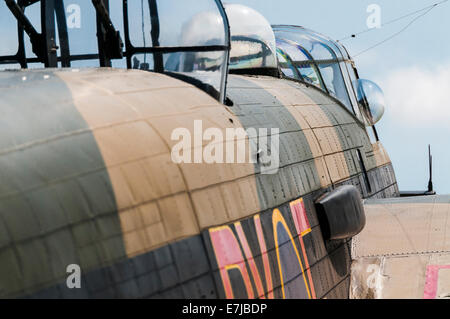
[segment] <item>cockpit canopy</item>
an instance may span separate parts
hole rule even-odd
[[[256,10],[237,4],[227,4],[224,9],[220,0],[195,0],[195,7],[190,1],[170,0],[124,0],[120,1],[98,0],[47,0],[43,1],[9,0],[0,1],[0,12],[5,13],[0,20],[0,40],[4,45],[0,46],[0,68],[69,67],[122,67],[161,72],[174,76],[198,86],[224,103],[226,99],[226,85],[228,72],[248,74],[279,75],[279,69],[285,77],[314,85],[340,101],[344,106],[364,123],[372,125],[383,115],[384,105],[381,89],[366,82],[358,82],[356,70],[345,48],[331,39],[302,27],[278,25],[273,26]]]
[[[277,47],[277,54],[280,70],[285,77],[308,83],[317,87],[338,100],[365,125],[372,126],[379,121],[384,112],[385,102],[381,89],[373,82],[359,79],[354,64],[345,48],[339,43],[325,36],[302,27],[297,26],[275,25],[273,29],[275,34]]]
[[[172,72],[184,79],[192,79],[195,83],[200,82],[220,95],[220,101],[224,98],[230,46],[229,26],[223,6],[219,0],[196,0],[194,6],[190,1],[168,0],[91,0],[65,0],[28,1],[0,0],[0,10],[2,14],[0,40],[4,45],[0,46],[0,68],[73,67],[91,67],[108,66],[139,69],[160,72]]]
[[[353,78],[356,79],[351,62],[346,50],[342,46],[326,37],[302,27],[290,26],[281,26],[277,25],[273,27],[276,36],[277,48],[277,53],[281,70],[285,76],[307,82],[325,91],[342,102],[347,108],[353,112],[352,98],[348,91],[353,91],[349,71],[353,72]]]
[[[367,125],[374,125],[373,120],[378,121],[380,117],[376,116],[371,118],[371,120],[367,120],[368,108],[367,99],[360,99],[362,90],[358,81],[357,72],[351,59],[346,49],[339,43],[325,36],[302,27],[296,26],[276,25],[272,26],[276,37],[278,62],[281,71],[285,77],[290,78],[311,84],[337,99],[352,113],[364,123]],[[378,103],[376,114],[383,114],[380,110],[382,104]],[[377,101],[381,101],[378,96]]]
[[[280,69],[285,77],[308,83],[321,89],[338,100],[365,125],[372,126],[381,119],[384,112],[385,102],[382,90],[373,82],[359,79],[354,64],[345,48],[338,42],[334,41],[327,37],[302,27],[296,26],[274,25],[273,29],[275,34],[277,47],[277,55]]]
[[[248,7],[237,4],[225,4],[225,9],[229,20],[231,32],[231,42],[230,65],[230,70],[244,70],[248,71],[252,69],[277,69],[276,45],[274,33],[270,24],[265,17],[256,11]]]

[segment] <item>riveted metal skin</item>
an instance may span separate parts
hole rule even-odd
[[[0,297],[63,298],[347,298],[350,284],[350,240],[324,241],[313,202],[324,193],[344,184],[354,185],[365,199],[397,196],[398,189],[391,163],[381,144],[371,145],[367,134],[351,115],[327,95],[302,84],[270,77],[230,75],[227,92],[234,106],[224,106],[194,86],[162,74],[133,70],[79,69],[0,72],[0,175]],[[192,163],[175,164],[171,158],[171,149],[177,143],[170,137],[175,128],[184,128],[194,134],[194,120],[202,120],[203,128],[217,128],[223,132],[228,128],[278,128],[280,140],[280,165],[276,174],[262,174],[259,163],[222,164]],[[66,267],[71,264],[81,265],[81,289],[68,289]],[[259,151],[247,137],[244,145],[253,152]],[[367,173],[365,178],[361,161]]]
[[[367,215],[367,225],[363,231],[353,238],[352,249],[352,262],[351,298],[403,298],[416,299],[423,298],[427,299],[446,298],[450,295],[450,239],[448,235],[450,231],[450,195],[436,195],[434,196],[421,196],[406,198],[370,199],[365,201],[364,205]]]

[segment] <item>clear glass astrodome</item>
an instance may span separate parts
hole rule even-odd
[[[224,44],[224,28],[222,18],[218,12],[212,11],[204,11],[196,14],[188,21],[182,25],[178,45],[183,47],[192,46],[211,46]],[[182,72],[189,72],[196,70],[213,71],[221,67],[223,60],[223,52],[217,51],[211,51],[209,52],[199,52],[189,53],[183,52],[175,56],[176,59],[167,60],[166,65],[166,69]]]
[[[225,10],[227,14],[230,26],[231,36],[230,70],[261,68],[266,68],[275,69],[278,67],[276,53],[276,45],[275,36],[271,26],[264,16],[253,9],[239,4],[224,4]]]
[[[383,116],[386,104],[385,99],[383,92],[379,86],[375,83],[369,80],[362,79],[358,79],[354,85],[357,89],[357,93],[358,103],[361,111],[364,116],[365,121],[367,126],[371,126],[377,123],[381,118]]]
[[[222,77],[224,63],[227,62],[227,56],[225,56],[224,51],[196,51],[191,52],[179,52],[167,55],[164,64],[164,70],[186,74],[216,88],[219,88]],[[195,46],[199,47],[206,46],[217,46],[226,44],[224,29],[224,22],[220,13],[216,10],[203,11],[198,12],[192,16],[180,26],[180,32],[177,41],[177,45],[181,47],[186,47]]]

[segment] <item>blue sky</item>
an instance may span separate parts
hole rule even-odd
[[[434,9],[411,25],[407,30],[391,40],[355,58],[360,77],[376,81],[385,92],[388,104],[385,114],[377,126],[380,138],[391,158],[401,190],[419,190],[426,189],[428,180],[427,145],[432,144],[434,176],[434,186],[438,193],[450,193],[450,151],[448,139],[450,134],[450,42],[447,37],[450,26],[450,1]],[[381,9],[381,24],[441,1],[411,0],[380,0],[376,1],[352,0],[321,0],[309,1],[287,0],[268,1],[254,0],[228,0],[227,3],[239,3],[252,7],[264,15],[271,24],[290,24],[301,25],[337,39],[341,39],[351,34],[367,29],[366,21],[370,14],[365,12],[370,4],[378,4]],[[353,55],[381,41],[400,30],[416,16],[402,20],[342,42]]]

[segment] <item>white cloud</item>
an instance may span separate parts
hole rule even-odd
[[[422,68],[418,66],[411,67],[394,70],[385,75],[378,81],[385,94],[387,103],[386,115],[395,120],[399,125],[419,127],[448,126],[450,125],[450,63],[446,63],[432,68]]]

